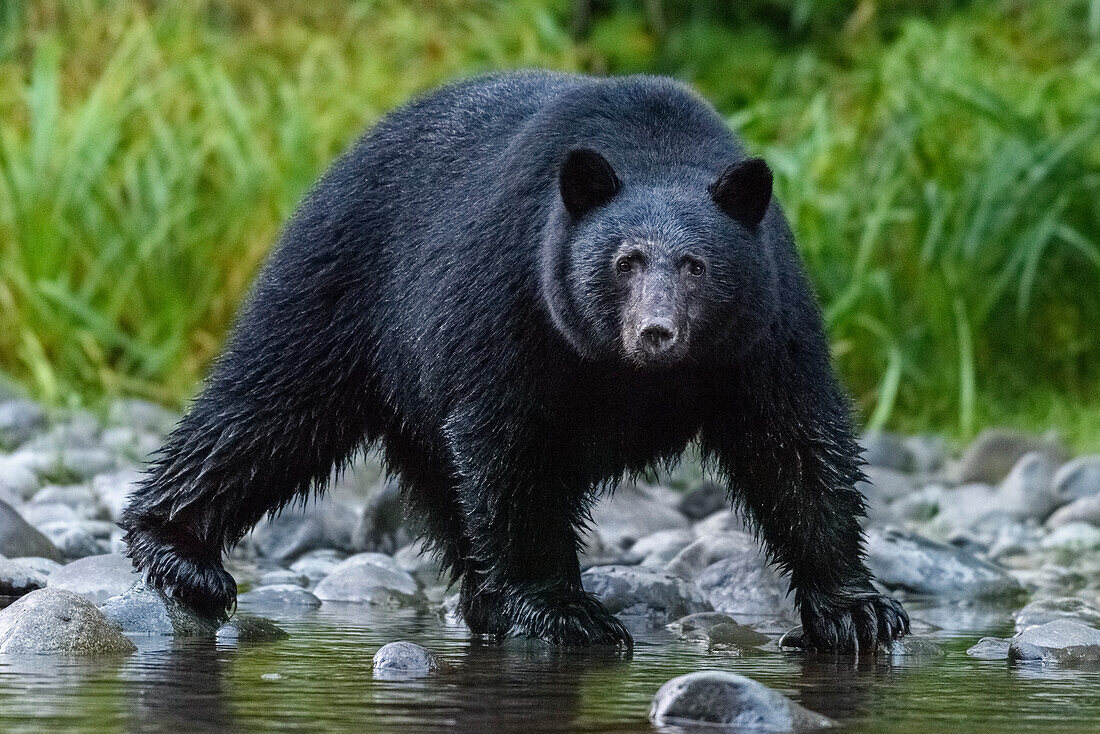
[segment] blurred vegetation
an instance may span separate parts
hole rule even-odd
[[[252,276],[304,189],[364,127],[409,97],[449,79],[492,69],[536,66],[601,73],[656,72],[676,75],[696,85],[775,169],[783,202],[825,307],[838,364],[868,424],[967,436],[990,421],[1061,430],[1078,444],[1100,445],[1100,0],[1033,2],[1026,0],[747,0],[735,3],[570,1],[278,2],[107,2],[103,0],[0,0],[0,374],[52,402],[90,404],[125,393],[181,405],[216,352]]]

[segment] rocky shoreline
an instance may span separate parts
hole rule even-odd
[[[882,588],[905,600],[935,599],[967,606],[993,603],[1017,609],[1014,637],[976,639],[968,655],[1014,664],[1100,667],[1100,455],[1074,457],[1056,439],[990,429],[954,458],[942,438],[865,435],[868,561]],[[31,400],[0,396],[0,596],[0,653],[128,654],[137,635],[211,636],[234,642],[273,640],[286,634],[263,618],[241,613],[221,627],[190,614],[142,584],[123,555],[118,521],[145,457],[157,447],[178,416],[155,405],[133,400],[116,402],[102,418],[83,412],[51,412]],[[654,478],[654,484],[626,484],[594,510],[594,530],[582,561],[584,586],[630,624],[668,628],[687,643],[744,655],[798,648],[801,638],[786,582],[769,564],[740,518],[725,508],[725,492],[688,460],[671,476]],[[325,497],[263,523],[235,550],[227,564],[241,588],[240,603],[245,609],[310,609],[326,604],[365,604],[438,610],[445,624],[459,624],[454,596],[404,520],[396,485],[381,478],[380,467],[369,456],[338,480]],[[781,695],[740,676],[704,671],[666,683],[653,703],[653,720],[727,722],[755,714],[779,726],[784,720],[819,725],[824,718],[774,697]],[[439,674],[447,667],[429,651],[404,642],[378,651],[376,674],[389,680]],[[938,625],[914,613],[914,635],[881,653],[888,656],[942,656],[929,635]]]

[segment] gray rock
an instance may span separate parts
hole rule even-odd
[[[261,586],[243,594],[238,597],[238,602],[244,604],[251,604],[267,606],[288,606],[306,608],[315,608],[321,606],[321,600],[314,594],[299,586],[291,584],[275,584]]]
[[[796,617],[792,597],[788,595],[789,582],[770,565],[763,554],[758,551],[721,560],[707,567],[696,579],[696,583],[715,610],[734,615],[775,616],[792,618]]]
[[[392,478],[380,484],[371,496],[365,507],[361,518],[352,536],[352,548],[358,551],[370,551],[392,554],[413,541],[415,536],[407,517],[398,482]]]
[[[365,565],[374,565],[400,573],[409,573],[398,564],[395,558],[382,553],[368,552],[354,554],[343,560],[330,571],[330,574]]]
[[[76,559],[112,553],[112,536],[120,530],[112,523],[101,521],[81,521],[56,521],[44,523],[39,527],[66,559]]]
[[[631,548],[629,554],[631,558],[638,559],[642,566],[664,566],[685,547],[693,542],[695,538],[694,533],[687,528],[660,531],[639,539]]]
[[[700,483],[682,495],[677,505],[679,512],[691,520],[701,520],[720,510],[728,510],[730,501],[726,487],[718,482],[707,480]]]
[[[251,542],[257,553],[264,557],[279,560],[290,560],[314,549],[334,549],[345,551],[351,550],[351,538],[359,519],[355,510],[331,498],[323,498],[303,508],[290,509],[257,525],[251,536]]]
[[[1077,597],[1065,597],[1063,598],[1038,600],[1030,603],[1017,613],[1015,623],[1015,628],[1018,633],[1033,626],[1039,626],[1058,619],[1068,619],[1091,627],[1100,627],[1100,611]]]
[[[0,554],[9,557],[35,556],[60,561],[61,555],[58,550],[48,538],[29,524],[7,503],[0,502]]]
[[[373,674],[376,679],[391,680],[402,680],[423,677],[439,670],[441,666],[438,657],[428,649],[410,642],[399,641],[389,643],[380,648],[373,657]]]
[[[216,631],[216,638],[219,643],[230,644],[257,642],[269,642],[285,639],[290,636],[271,620],[251,614],[237,613]]]
[[[779,693],[747,677],[722,671],[701,671],[677,677],[665,683],[654,696],[650,711],[650,719],[657,725],[687,726],[701,724],[719,725],[740,731],[801,731],[830,727],[834,723],[826,717],[806,709]]]
[[[896,500],[889,505],[890,511],[901,521],[907,520],[922,522],[930,520],[938,515],[943,507],[952,504],[950,496],[961,490],[949,490],[944,486],[932,483]],[[992,488],[986,487],[987,493],[992,494]]]
[[[999,512],[1007,514],[1016,519],[1034,518],[1040,521],[1044,520],[1059,504],[1052,491],[1052,481],[1057,465],[1043,452],[1029,452],[1018,461],[998,488],[996,502]]]
[[[310,579],[306,575],[294,572],[287,569],[279,568],[263,572],[259,577],[256,586],[284,585],[289,584],[305,588],[310,585]]]
[[[748,650],[768,643],[772,639],[748,626],[739,624],[730,616],[717,612],[704,612],[690,615],[667,625],[669,629],[679,634],[680,639],[706,643],[709,648]]]
[[[872,530],[867,533],[867,563],[875,577],[889,589],[899,589],[918,594],[927,594],[951,598],[987,598],[1017,595],[1022,590],[1017,581],[1003,570],[963,550],[931,541],[918,535],[891,528],[882,531]]]
[[[40,485],[37,473],[16,458],[0,455],[0,496],[13,498],[19,501],[30,497]]]
[[[1035,436],[1009,429],[994,428],[983,431],[967,449],[951,473],[959,483],[981,482],[991,484],[997,483],[1006,477],[1016,463],[1026,454],[1032,452],[1044,453],[1054,464],[1064,463],[1068,458],[1066,449],[1059,441]]]
[[[129,503],[129,495],[137,488],[137,484],[144,475],[141,471],[134,469],[127,469],[95,476],[92,481],[92,488],[107,511],[107,516],[116,523],[120,520],[125,509]]]
[[[46,503],[26,504],[20,508],[20,513],[27,522],[39,529],[45,524],[57,522],[68,523],[78,522],[81,518],[73,508],[66,504],[57,502]]]
[[[62,504],[72,509],[76,514],[77,518],[85,520],[106,518],[106,509],[99,500],[98,494],[89,486],[81,485],[47,485],[38,490],[32,497],[28,505],[39,505]]]
[[[1090,523],[1078,522],[1071,522],[1056,528],[1040,542],[1040,547],[1046,549],[1082,552],[1100,550],[1100,529]]]
[[[1080,665],[1090,667],[1100,665],[1100,630],[1066,619],[1058,619],[1039,626],[1029,628],[1012,638],[1009,650],[1009,658],[1013,660],[1037,660],[1047,663],[1071,666]]]
[[[141,580],[140,576],[134,572],[130,559],[114,554],[106,554],[78,559],[51,574],[48,581],[48,587],[71,591],[87,598],[96,604],[100,604],[115,596],[121,595]]]
[[[290,565],[289,570],[295,573],[303,575],[310,581],[309,587],[313,585],[330,574],[343,561],[343,555],[331,549],[320,549],[302,555],[299,559]]]
[[[42,571],[41,567],[32,563],[28,563],[23,559],[12,559],[0,558],[0,595],[11,596],[21,596],[35,590],[46,587],[49,574]]]
[[[425,545],[423,539],[418,539],[394,553],[393,561],[401,570],[413,576],[421,583],[426,585],[438,582],[441,577],[442,569],[435,554],[425,549]]]
[[[139,582],[119,595],[112,596],[100,605],[100,611],[117,627],[125,633],[148,636],[171,635],[178,637],[207,637],[213,635],[217,627],[216,623],[201,617],[156,589]]]
[[[601,498],[592,511],[593,527],[606,546],[623,550],[628,549],[639,539],[661,530],[687,528],[690,524],[687,518],[678,511],[667,495],[668,491],[657,487],[631,484],[624,484],[610,497]]]
[[[47,418],[45,411],[34,401],[22,399],[0,401],[0,448],[10,448],[18,446],[29,440],[46,426]]]
[[[82,655],[128,654],[137,650],[132,642],[122,635],[92,603],[80,596],[61,589],[47,588],[30,592],[0,612],[0,653],[60,653]]]
[[[1090,496],[1081,497],[1058,509],[1046,520],[1046,527],[1053,529],[1073,523],[1088,523],[1100,527],[1100,494]]]
[[[712,535],[719,535],[729,533],[744,533],[749,531],[749,527],[746,523],[740,512],[728,509],[724,509],[714,513],[703,520],[695,523],[692,528],[697,538]]]
[[[595,595],[612,614],[645,617],[652,625],[664,625],[673,620],[697,612],[710,611],[711,607],[703,593],[690,581],[669,573],[651,568],[632,566],[597,566],[582,573],[582,583],[585,590]]]
[[[105,428],[100,438],[101,444],[115,453],[138,463],[144,464],[148,461],[152,454],[160,448],[163,442],[163,436],[126,427]]]
[[[315,595],[323,601],[363,603],[373,605],[399,606],[419,602],[418,585],[413,577],[403,572],[369,563],[340,567],[321,581],[314,591]]]
[[[867,482],[860,482],[856,485],[863,493],[865,497],[871,498],[880,497],[888,501],[893,501],[916,491],[916,485],[910,476],[896,470],[885,467],[873,466],[866,466],[863,470],[867,478]]]
[[[755,558],[761,557],[759,545],[749,533],[736,531],[700,533],[695,541],[686,546],[669,561],[665,568],[670,572],[693,580],[707,568],[715,563],[732,557],[751,556]]]
[[[913,458],[902,437],[895,434],[878,431],[873,431],[862,436],[860,442],[863,447],[863,457],[869,467],[878,467],[890,469],[900,472],[908,472],[912,470]]]
[[[905,445],[909,452],[911,463],[909,468],[914,474],[927,475],[940,471],[946,462],[947,452],[947,445],[943,436],[935,435],[908,436],[904,441]]]
[[[1010,640],[1001,638],[991,637],[983,637],[974,645],[967,649],[966,654],[977,659],[990,660],[1007,660],[1009,655]]]
[[[1059,468],[1052,480],[1054,496],[1062,503],[1078,500],[1084,498],[1100,496],[1100,454],[1079,457],[1070,461]]]
[[[124,399],[113,402],[108,410],[107,420],[111,425],[128,427],[143,431],[164,435],[171,431],[179,418],[176,413],[156,404],[146,401],[135,399]]]

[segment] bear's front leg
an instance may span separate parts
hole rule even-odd
[[[471,631],[499,638],[510,636],[537,638],[558,646],[611,646],[630,650],[634,644],[628,630],[591,595],[582,589],[577,555],[578,539],[576,528],[586,506],[584,496],[566,488],[566,483],[534,479],[529,472],[517,472],[505,479],[500,476],[468,478],[460,488],[464,517],[464,527],[470,550],[463,573],[460,607]]]
[[[899,602],[873,590],[871,573],[865,565],[861,519],[865,515],[863,499],[855,484],[863,478],[859,448],[852,432],[847,400],[833,376],[823,345],[813,343],[780,359],[757,359],[726,376],[727,391],[714,402],[714,412],[701,432],[702,449],[727,479],[733,500],[757,527],[771,559],[790,576],[809,649],[820,652],[869,653],[909,632],[909,619]]]

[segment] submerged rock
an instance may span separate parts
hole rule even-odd
[[[289,637],[288,633],[283,630],[270,620],[256,615],[237,613],[216,631],[216,640],[221,643],[262,642],[276,641]]]
[[[31,556],[48,558],[55,561],[61,561],[61,554],[51,541],[43,534],[26,522],[20,514],[5,502],[0,501],[0,554],[10,558]]]
[[[203,637],[214,635],[217,624],[196,614],[186,607],[167,597],[163,592],[139,582],[121,594],[113,596],[100,605],[100,610],[113,624],[126,633],[151,636],[162,635],[172,635],[178,637]]]
[[[321,600],[314,594],[300,586],[292,584],[276,584],[260,586],[237,597],[239,602],[259,605],[286,606],[313,608],[321,606]]]
[[[966,654],[977,659],[992,660],[1006,660],[1009,655],[1010,640],[1001,638],[991,637],[983,637],[974,645],[967,649]]]
[[[1100,611],[1076,597],[1065,597],[1063,598],[1039,600],[1028,604],[1016,614],[1015,627],[1017,633],[1031,627],[1042,625],[1057,619],[1066,619],[1094,627],[1100,627]]]
[[[404,605],[419,601],[418,587],[415,579],[407,573],[367,562],[363,562],[356,565],[347,565],[335,570],[317,585],[314,594],[323,601],[348,602],[376,605]]]
[[[123,594],[142,579],[134,572],[131,561],[123,556],[115,554],[104,554],[80,559],[66,565],[51,574],[48,581],[48,587],[68,590],[81,595],[96,604],[101,604],[112,597]]]
[[[393,680],[413,679],[426,676],[440,669],[440,661],[433,652],[419,645],[404,641],[387,643],[377,651],[373,657],[373,674],[376,679]]]
[[[733,648],[744,650],[755,648],[768,643],[772,639],[748,626],[738,624],[731,616],[718,612],[702,612],[686,616],[666,626],[671,630],[679,633],[680,639],[704,642],[710,647]]]
[[[131,654],[136,648],[92,603],[77,594],[61,589],[48,588],[31,592],[0,612],[0,653],[63,653],[83,655]]]
[[[1008,658],[1021,661],[1037,660],[1045,663],[1072,666],[1100,666],[1100,630],[1066,619],[1059,619],[1045,624],[1028,628],[1011,639]]]
[[[833,726],[833,722],[824,716],[808,710],[779,693],[747,677],[720,671],[701,671],[677,677],[665,683],[654,696],[650,711],[650,720],[659,725],[682,725],[709,724],[747,731],[799,731],[817,729]]]
[[[702,592],[694,583],[670,573],[648,567],[611,565],[593,567],[582,573],[582,583],[585,590],[595,595],[612,614],[628,616],[643,616],[653,625],[663,625],[675,619],[697,612],[709,611],[712,607]]]
[[[983,560],[964,550],[935,542],[918,535],[891,528],[882,531],[872,530],[867,535],[867,563],[874,576],[889,589],[899,589],[918,594],[927,594],[950,598],[989,598],[1015,595],[1023,591],[1017,581],[1004,570]]]

